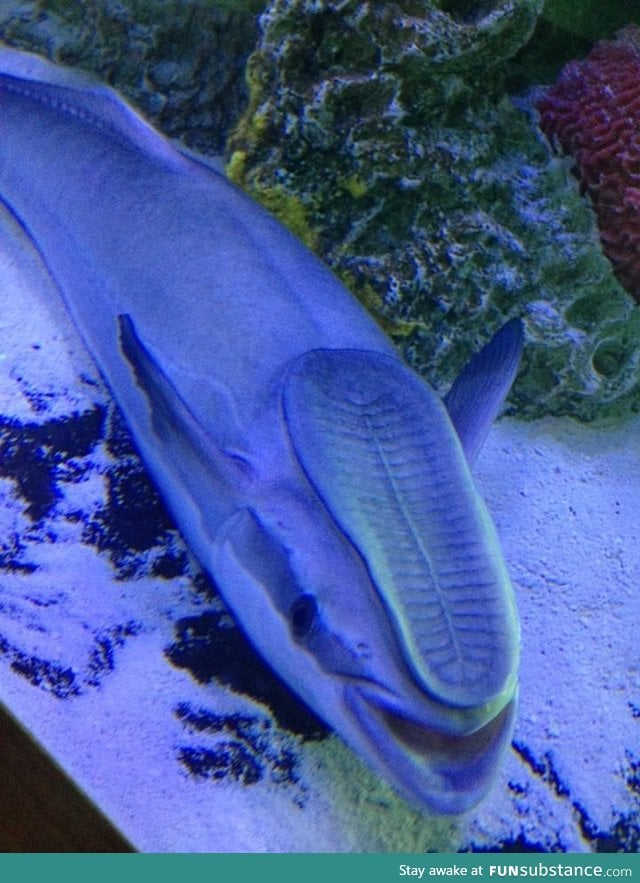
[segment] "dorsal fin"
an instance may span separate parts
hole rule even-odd
[[[515,686],[518,634],[512,591],[488,514],[474,488],[462,449],[439,398],[415,375],[394,358],[360,350],[314,350],[296,359],[287,375],[282,395],[289,436],[300,464],[334,518],[362,556],[388,613],[407,663],[426,692],[451,705],[473,708],[511,695]]]
[[[35,54],[15,50],[0,43],[0,87],[54,108],[58,111],[84,120],[91,126],[108,133],[115,138],[142,149],[147,154],[152,155],[165,164],[178,168],[183,167],[186,161],[178,150],[157,132],[130,106],[113,90],[86,72],[58,66]]]
[[[505,324],[462,370],[444,399],[450,417],[463,446],[468,462],[473,464],[493,422],[498,414],[517,374],[523,347],[523,327],[520,319],[513,319]]]

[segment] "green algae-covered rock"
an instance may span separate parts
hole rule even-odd
[[[265,3],[257,0],[232,3],[227,0],[92,0],[88,2],[70,2],[64,0],[3,0],[0,4],[0,37],[16,47],[39,52],[58,62],[92,71],[122,92],[157,125],[168,134],[182,139],[191,146],[206,152],[220,151],[228,130],[246,103],[245,64],[258,36],[256,16]]]
[[[531,100],[515,102],[505,93],[509,59],[529,40],[541,9],[541,0],[354,2],[350,0],[274,0],[262,17],[263,36],[249,63],[250,106],[229,141],[228,174],[270,208],[329,263],[397,341],[409,360],[443,391],[472,350],[510,316],[524,316],[528,340],[523,369],[510,401],[520,415],[568,414],[590,421],[635,407],[638,400],[640,324],[634,303],[616,282],[602,253],[589,206],[579,193],[567,162],[554,158],[538,130]]]

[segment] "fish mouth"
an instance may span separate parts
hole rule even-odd
[[[458,719],[453,727],[446,706],[442,710],[442,727],[433,721],[425,722],[403,712],[383,694],[365,688],[352,686],[347,692],[347,700],[367,740],[371,764],[411,803],[419,809],[437,814],[461,814],[474,807],[489,792],[502,754],[510,742],[517,702],[515,694],[491,719],[479,726],[472,719],[466,732]]]

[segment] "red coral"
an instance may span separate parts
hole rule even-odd
[[[612,262],[616,276],[624,287],[640,302],[640,27],[630,25],[618,33],[616,40],[598,42],[584,61],[572,61],[563,69],[556,84],[548,90],[537,106],[541,129],[556,148],[575,157],[581,187],[591,198],[597,218],[604,252]]]

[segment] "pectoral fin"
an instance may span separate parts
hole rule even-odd
[[[352,350],[315,350],[297,358],[285,381],[283,403],[290,439],[302,467],[336,521],[362,555],[393,623],[404,657],[425,690],[448,704],[467,707],[506,702],[514,692],[518,647],[518,630],[512,592],[489,516],[475,490],[463,452],[439,398],[397,360],[371,352]]]
[[[174,455],[190,462],[195,458],[208,473],[214,472],[227,484],[249,481],[254,477],[255,469],[250,457],[237,446],[233,447],[221,441],[239,434],[233,416],[231,404],[222,391],[208,388],[206,406],[209,413],[207,422],[216,425],[216,434],[206,428],[199,416],[202,410],[202,402],[195,402],[193,406],[186,402],[169,377],[141,340],[130,316],[122,313],[118,317],[120,347],[149,403],[153,430],[158,438]]]
[[[444,399],[450,417],[463,446],[469,464],[473,464],[488,432],[510,390],[518,370],[523,344],[523,328],[520,319],[513,319],[505,324],[492,338],[486,346],[478,352],[462,370]]]

